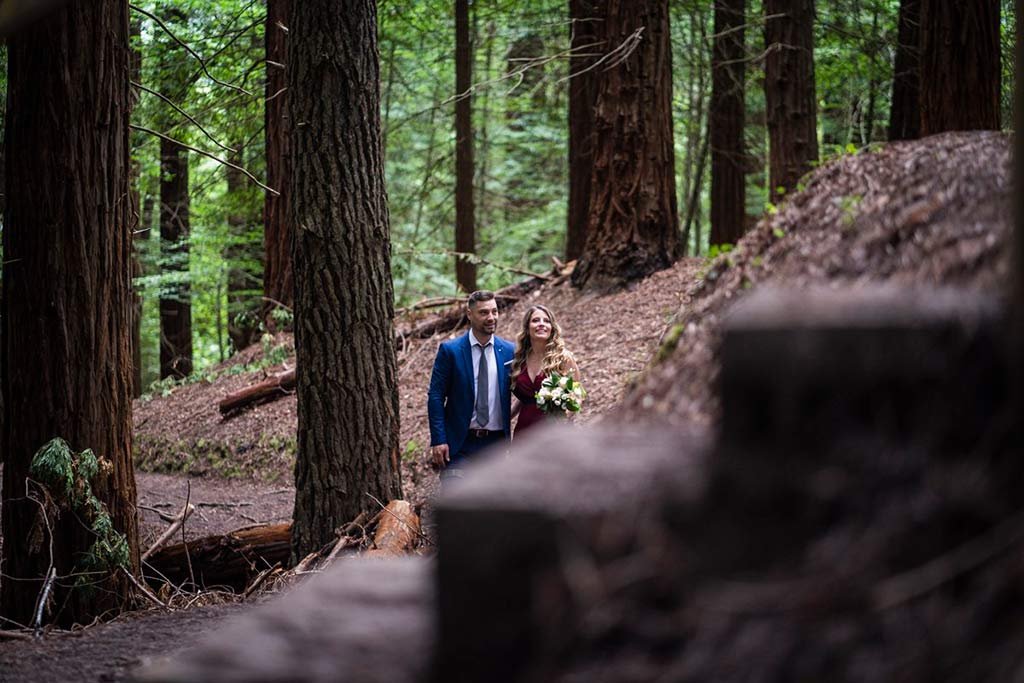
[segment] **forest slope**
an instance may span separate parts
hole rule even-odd
[[[168,389],[136,402],[134,411],[136,460],[139,471],[251,478],[274,483],[274,488],[291,484],[295,450],[296,402],[294,394],[247,410],[225,421],[218,412],[217,403],[226,395],[294,364],[290,335],[280,335],[272,342],[254,347],[209,372],[208,379]],[[589,396],[580,422],[592,420],[620,403],[628,382],[636,378],[649,361],[669,320],[683,302],[683,296],[706,261],[693,257],[679,262],[672,268],[655,274],[621,292],[604,296],[582,294],[566,283],[542,287],[507,309],[500,318],[498,334],[514,341],[525,309],[532,303],[544,303],[554,311],[570,349],[577,357]],[[436,488],[437,477],[425,463],[429,440],[426,410],[426,393],[437,344],[466,331],[462,329],[427,339],[410,339],[399,355],[399,379],[402,459],[405,494],[414,504],[422,504]],[[252,372],[241,369],[260,365],[262,357],[288,354],[284,361]]]
[[[817,286],[850,288],[885,282],[908,288],[951,286],[982,291],[999,298],[1009,282],[1012,215],[1011,137],[998,132],[961,132],[938,135],[915,141],[890,143],[877,150],[845,156],[818,169],[806,179],[806,187],[761,221],[729,253],[719,256],[689,288],[658,358],[623,400],[622,419],[710,424],[716,417],[718,406],[713,384],[718,369],[714,354],[720,322],[729,307],[758,286],[766,284],[801,289]]]

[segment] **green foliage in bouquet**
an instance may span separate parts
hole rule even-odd
[[[562,375],[553,372],[543,381],[540,389],[535,395],[538,408],[547,413],[563,412],[568,413],[577,413],[581,410],[582,404],[586,397],[586,392],[581,383],[577,381],[570,375]]]

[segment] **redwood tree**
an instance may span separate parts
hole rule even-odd
[[[795,188],[799,179],[812,168],[812,162],[818,159],[813,39],[814,0],[764,0],[765,77],[764,85],[769,135],[769,169],[771,201],[778,202],[786,192]]]
[[[744,137],[745,77],[744,44],[745,0],[716,0],[714,7],[714,39],[712,65],[712,89],[708,122],[711,151],[711,221],[710,244],[735,244],[743,234],[745,221],[745,168]]]
[[[129,123],[129,24],[127,3],[110,0],[71,3],[15,34],[8,42],[8,107],[5,127],[6,205],[4,220],[0,366],[4,411],[0,451],[3,461],[3,579],[0,583],[0,610],[5,618],[27,625],[52,559],[57,575],[53,596],[62,623],[84,623],[125,600],[128,586],[121,574],[89,576],[92,590],[74,588],[83,557],[97,538],[77,514],[57,512],[26,497],[37,486],[28,482],[30,463],[37,450],[55,436],[62,436],[76,452],[88,448],[111,463],[91,480],[96,497],[107,505],[114,527],[128,542],[129,572],[137,568],[136,494],[131,459],[131,268]]]
[[[593,112],[596,96],[596,74],[592,67],[595,60],[592,54],[600,51],[598,28],[599,13],[596,0],[569,0],[570,26],[570,47],[575,52],[571,64],[572,75],[569,82],[568,103],[568,170],[569,178],[567,219],[566,260],[579,258],[585,244],[588,219],[594,143]]]
[[[476,249],[475,242],[475,215],[473,182],[474,178],[472,113],[470,88],[472,81],[472,47],[470,35],[468,0],[455,0],[455,40],[456,94],[458,98],[455,103],[456,165],[455,208],[456,213],[455,250],[461,253],[474,253]],[[456,255],[455,265],[457,286],[465,292],[473,292],[476,288],[476,264]]]
[[[996,130],[1000,128],[1000,0],[922,0],[921,11],[920,103],[921,115],[921,135],[929,135],[952,130]]]
[[[185,377],[192,373],[191,291],[189,279],[189,234],[190,230],[188,182],[189,174],[188,150],[180,144],[165,138],[160,139],[160,212],[161,260],[163,273],[170,276],[169,282],[162,287],[159,305],[160,315],[160,377]]]
[[[169,137],[160,138],[160,209],[159,213],[161,266],[166,282],[162,287],[159,304],[160,320],[160,377],[184,377],[191,374],[193,361],[191,318],[191,288],[189,276],[190,247],[189,151]],[[173,99],[183,99],[188,89],[187,74],[181,67],[180,59],[185,52],[161,31],[160,90]],[[174,122],[168,110],[164,109],[158,122],[162,132],[169,132]],[[180,10],[174,9],[168,12],[168,19],[183,21],[184,17]]]
[[[890,140],[917,139],[920,135],[920,111],[919,100],[920,78],[920,54],[919,49],[921,0],[901,0],[899,9],[897,46],[895,55],[889,130],[888,136]]]
[[[267,184],[281,194],[266,193],[264,208],[264,305],[263,318],[273,327],[273,320],[268,313],[279,305],[291,309],[294,299],[293,276],[291,257],[292,222],[290,200],[291,153],[286,91],[287,47],[289,0],[267,0],[267,12],[265,28],[266,70],[266,83],[265,132]]]
[[[399,408],[393,336],[393,288],[390,270],[389,222],[384,181],[375,3],[371,0],[351,0],[340,13],[332,0],[308,0],[292,4],[289,27],[289,111],[304,125],[293,127],[294,171],[292,178],[293,225],[298,226],[294,239],[296,360],[298,411],[296,490],[293,531],[293,557],[301,557],[330,541],[340,525],[377,506],[371,495],[384,503],[401,495],[398,460]]]
[[[260,275],[259,246],[253,239],[253,233],[258,227],[258,217],[251,215],[252,197],[249,193],[253,190],[240,169],[227,166],[225,170],[227,184],[228,224],[230,231],[229,242],[223,255],[227,266],[227,328],[233,351],[238,351],[247,347],[257,338],[261,307],[259,295]],[[242,167],[244,159],[244,146],[237,143],[230,158],[236,166]]]
[[[574,285],[602,289],[619,286],[670,266],[678,255],[679,245],[673,150],[671,61],[668,0],[606,0],[599,27],[606,50],[635,48],[625,56],[596,71],[597,93],[593,124],[595,140],[586,244],[572,276]]]

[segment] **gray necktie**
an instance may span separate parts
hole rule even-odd
[[[489,392],[488,365],[486,355],[486,346],[480,345],[480,356],[478,368],[476,404],[476,420],[480,428],[486,427],[489,415]]]

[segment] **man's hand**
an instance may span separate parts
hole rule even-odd
[[[441,468],[446,466],[450,459],[449,454],[449,448],[447,444],[441,444],[431,447],[431,455],[433,459],[433,463],[436,468]]]

